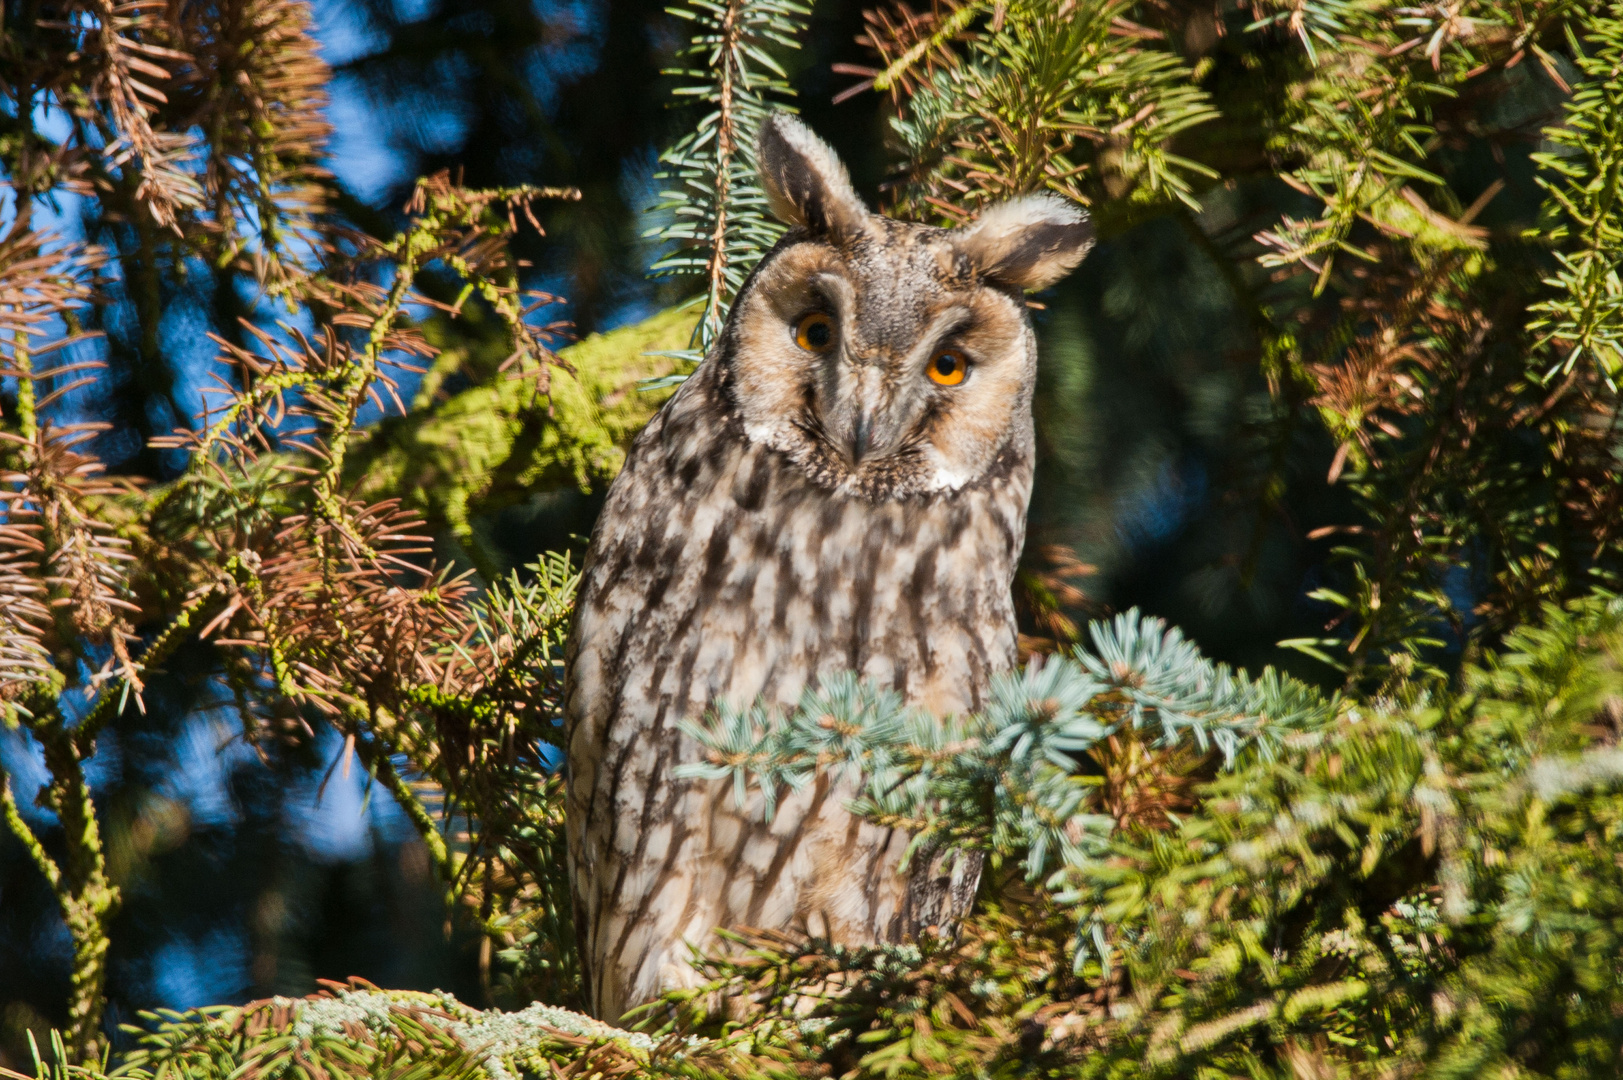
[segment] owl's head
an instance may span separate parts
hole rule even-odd
[[[845,169],[831,149],[794,118],[778,113],[764,122],[756,151],[771,211],[792,228],[756,268],[737,296],[714,361],[726,365],[732,398],[748,438],[785,453],[821,486],[876,500],[956,491],[984,476],[1011,452],[1029,461],[1031,441],[1030,407],[1037,353],[1023,292],[1052,284],[1076,266],[1094,242],[1086,214],[1055,196],[1027,196],[990,208],[971,224],[951,230],[893,220],[871,213],[854,193]]]

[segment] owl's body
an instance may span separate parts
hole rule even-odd
[[[835,940],[891,940],[933,918],[928,911],[910,911],[899,863],[907,839],[851,816],[825,782],[785,801],[767,825],[755,808],[737,809],[730,784],[672,781],[674,766],[698,760],[699,747],[676,729],[718,699],[791,705],[820,674],[854,670],[942,714],[976,708],[991,672],[1011,666],[1016,655],[1009,583],[1021,545],[1031,470],[1030,445],[1010,448],[994,477],[951,499],[927,496],[877,504],[820,489],[777,452],[750,441],[727,403],[726,368],[715,364],[692,379],[642,434],[605,508],[583,591],[570,705],[580,720],[571,738],[571,824],[582,838],[575,872],[590,883],[577,906],[596,1012],[607,1018],[676,984],[690,971],[682,941],[703,944],[718,926],[788,927],[797,923]]]
[[[638,438],[599,518],[586,565],[568,669],[568,827],[577,924],[592,1010],[607,1019],[692,981],[691,947],[713,945],[715,929],[736,926],[805,931],[850,943],[895,940],[960,916],[974,893],[974,875],[938,876],[936,863],[906,874],[899,868],[909,837],[850,815],[851,792],[823,778],[782,802],[769,824],[755,807],[737,808],[730,784],[673,778],[675,767],[700,760],[700,746],[677,728],[719,701],[790,706],[822,675],[851,670],[940,715],[976,709],[992,675],[1017,659],[1011,584],[1022,545],[1034,456],[1030,405],[1035,348],[1018,286],[988,284],[985,261],[1010,255],[1007,236],[983,237],[979,263],[972,236],[892,222],[862,211],[835,161],[803,128],[770,122],[761,149],[763,176],[781,214],[798,225],[743,286],[717,347]],[[961,359],[957,385],[922,370]],[[1042,226],[1075,225],[1044,200]]]

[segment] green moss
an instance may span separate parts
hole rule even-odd
[[[640,391],[639,383],[683,370],[685,362],[670,355],[687,347],[698,314],[695,305],[672,307],[636,324],[581,340],[558,353],[570,371],[553,369],[549,394],[538,394],[533,382],[499,377],[379,424],[356,454],[352,475],[363,498],[399,497],[466,546],[473,544],[473,515],[495,511],[538,491],[574,488],[584,492],[596,490],[618,474],[631,440],[671,393],[670,389]]]

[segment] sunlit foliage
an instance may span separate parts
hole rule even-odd
[[[780,229],[766,218],[750,164],[755,124],[784,104],[815,10],[783,0],[688,4],[677,97],[693,125],[665,154],[661,272],[701,298],[632,329],[554,353],[546,297],[527,290],[511,244],[552,189],[467,190],[442,176],[420,181],[399,225],[370,236],[343,225],[324,185],[326,83],[303,2],[60,4],[7,20],[0,41],[8,108],[0,155],[16,205],[0,255],[0,712],[46,763],[48,830],[5,789],[6,824],[55,898],[75,950],[68,1026],[39,1069],[77,1076],[741,1075],[787,1068],[841,1076],[1566,1077],[1616,1073],[1623,1032],[1620,758],[1619,346],[1623,339],[1623,11],[1617,4],[1273,0],[1130,3],[1124,0],[892,1],[864,14],[865,64],[838,67],[885,103],[892,171],[881,196],[892,213],[950,225],[1009,195],[1048,189],[1087,207],[1109,249],[1165,222],[1198,254],[1238,327],[1233,358],[1257,392],[1228,439],[1234,537],[1220,537],[1222,572],[1249,581],[1265,568],[1267,528],[1332,546],[1300,599],[1319,626],[1279,651],[1320,684],[1216,664],[1183,632],[1135,611],[1089,624],[1088,567],[1063,544],[1032,544],[1018,586],[1030,661],[973,717],[927,718],[850,676],[829,678],[788,715],[733,702],[687,728],[742,804],[769,815],[779,794],[831,769],[858,782],[862,812],[987,866],[976,910],[955,932],[869,949],[737,929],[701,966],[712,982],[649,1011],[636,1034],[573,1014],[579,980],[564,884],[556,717],[575,569],[562,553],[510,574],[479,537],[470,508],[547,480],[600,489],[669,377],[714,339],[732,294]],[[344,743],[333,769],[358,769],[406,810],[454,917],[481,936],[485,971],[510,1014],[353,983],[316,996],[148,1017],[129,1054],[109,1059],[102,1013],[110,926],[121,901],[84,765],[111,721],[139,714],[163,665],[187,647],[206,651],[233,699],[243,741],[262,750],[334,730]],[[276,302],[220,336],[217,391],[196,428],[155,430],[162,407],[93,422],[67,406],[95,385],[100,303],[126,289],[140,330],[118,346],[146,373],[169,281],[201,266]],[[69,244],[35,227],[52,194],[95,200],[109,245]],[[110,470],[108,431],[122,423],[172,470]],[[1304,489],[1326,495],[1332,519],[1309,532],[1293,515]],[[1066,460],[1048,413],[1044,469]],[[1125,281],[1111,302],[1143,303],[1144,282]]]

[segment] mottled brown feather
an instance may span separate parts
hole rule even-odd
[[[814,207],[745,282],[714,350],[639,436],[609,495],[587,555],[567,671],[568,839],[582,957],[592,1011],[608,1019],[693,981],[691,948],[713,946],[715,929],[741,925],[813,933],[849,943],[899,939],[956,920],[972,902],[979,864],[915,858],[910,874],[899,869],[910,837],[851,816],[851,789],[824,778],[783,800],[769,825],[762,820],[758,793],[740,810],[727,783],[675,779],[673,769],[700,760],[700,747],[677,727],[720,701],[790,706],[822,676],[851,670],[940,716],[978,708],[992,676],[1017,660],[1011,587],[1024,536],[1034,457],[1030,405],[1036,346],[1019,290],[978,276],[968,235],[871,216],[818,156],[792,160],[813,136],[799,128],[798,141],[768,148],[784,176],[804,167],[812,178],[778,196]],[[926,362],[946,342],[975,362],[962,387],[943,388],[926,378]],[[810,310],[829,312],[839,341],[822,352],[796,345],[794,324]],[[1037,215],[1044,253],[1053,245],[1051,222]],[[1020,236],[998,242],[1025,253]]]

